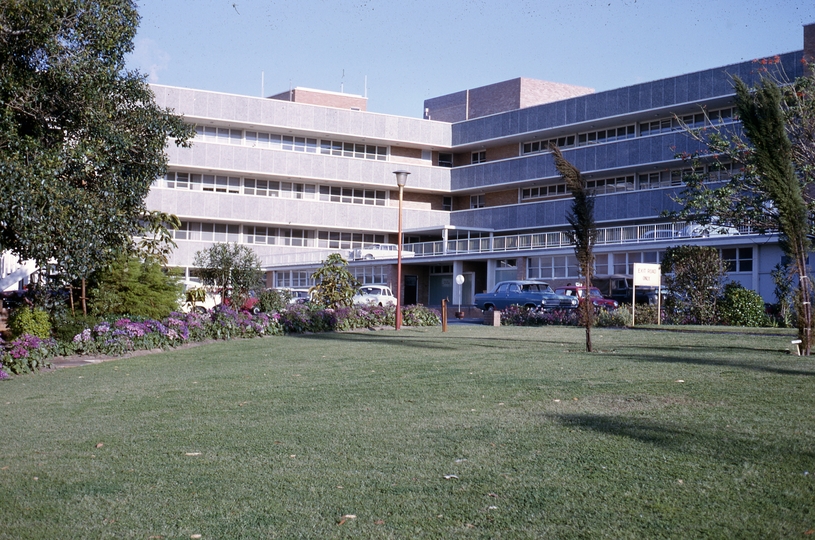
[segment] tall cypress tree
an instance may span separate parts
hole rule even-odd
[[[597,234],[596,225],[594,218],[594,196],[588,189],[580,171],[565,158],[557,146],[549,146],[553,153],[556,168],[566,182],[567,188],[573,196],[573,203],[567,219],[573,230],[567,233],[573,245],[580,269],[585,281],[585,290],[582,300],[581,307],[586,330],[586,352],[592,352],[591,331],[594,318],[594,308],[589,296],[592,284],[594,260],[593,247],[595,243]]]
[[[792,261],[799,281],[796,297],[799,337],[802,341],[803,354],[810,355],[812,343],[812,316],[811,299],[812,289],[807,264],[808,254],[811,248],[807,207],[793,163],[793,149],[787,133],[782,107],[782,94],[780,89],[773,81],[766,79],[752,91],[742,80],[735,78],[736,104],[746,134],[753,146],[753,157],[761,186],[772,203],[779,233],[781,248]]]

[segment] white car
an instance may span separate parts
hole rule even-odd
[[[354,305],[367,305],[369,304],[382,306],[395,305],[397,300],[388,286],[380,285],[366,285],[359,288],[353,299]]]
[[[718,236],[739,235],[739,231],[735,228],[721,225],[714,223],[703,225],[696,223],[691,223],[686,225],[677,236],[684,237],[703,237]]]
[[[206,312],[221,303],[221,297],[216,288],[204,286],[199,282],[183,280],[183,291],[181,305],[181,311],[186,313],[191,311]]]
[[[360,248],[354,249],[352,253],[352,258],[355,260],[370,260],[384,258],[396,258],[398,255],[398,246],[394,244],[376,243],[374,244],[367,244]],[[415,252],[408,251],[403,248],[402,253],[402,257],[413,257]]]

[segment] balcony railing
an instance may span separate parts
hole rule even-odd
[[[414,257],[437,257],[455,255],[493,253],[564,248],[573,246],[566,231],[554,232],[532,233],[502,236],[456,239],[404,244],[404,250],[413,252]],[[735,228],[713,225],[703,226],[685,223],[664,223],[660,224],[638,225],[598,228],[595,246],[630,244],[646,244],[659,242],[712,237],[734,237],[742,235],[756,234],[746,227]],[[310,251],[280,255],[271,255],[264,258],[264,266],[269,267],[305,264],[319,264],[331,253],[341,252],[345,257],[349,256],[349,250],[326,249],[318,251]]]

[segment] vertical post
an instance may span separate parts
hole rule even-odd
[[[402,323],[402,314],[401,310],[402,304],[401,297],[402,267],[402,213],[403,191],[409,171],[394,171],[399,189],[398,218],[397,245],[397,279],[395,295],[396,299],[395,330],[400,330]]]
[[[447,332],[447,299],[445,298],[446,299],[442,299],[441,313],[442,323],[442,330],[443,332]]]

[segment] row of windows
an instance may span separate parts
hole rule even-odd
[[[587,180],[586,185],[595,195],[678,186],[683,184],[685,175],[693,173],[694,169],[677,169],[640,174],[611,178]],[[521,201],[559,197],[566,194],[566,185],[561,183],[521,189]],[[726,164],[711,164],[700,172],[706,171],[711,180],[724,181],[733,174],[734,166],[731,162]]]
[[[550,146],[555,145],[561,148],[566,148],[573,147],[575,143],[575,136],[572,135],[562,137],[544,140],[532,141],[523,143],[522,148],[524,154],[543,152],[549,151]]]
[[[263,132],[195,125],[196,138],[205,142],[211,142],[281,150],[367,159],[382,160],[388,160],[388,147],[305,137],[289,136]]]
[[[271,180],[267,180],[178,172],[167,172],[160,186],[171,189],[216,192],[257,196],[296,199],[306,199],[354,204],[386,206],[390,193],[386,190],[347,188]]]
[[[608,254],[596,254],[594,272],[598,275],[625,274],[632,275],[634,263],[660,264],[665,252],[651,251]],[[532,257],[527,260],[527,275],[529,279],[543,279],[576,278],[580,277],[579,265],[575,256],[571,255]],[[749,247],[720,249],[720,254],[728,272],[751,272],[753,268],[753,249]]]
[[[529,154],[549,151],[550,145],[555,145],[562,148],[578,147],[635,138],[637,134],[637,124],[630,124],[606,129],[549,139],[542,139],[522,143],[522,154]],[[645,136],[674,131],[682,130],[686,126],[692,129],[700,128],[705,126],[731,122],[737,119],[736,109],[732,107],[712,111],[685,115],[678,118],[668,117],[640,123],[639,128],[639,136]]]
[[[736,109],[732,107],[706,112],[702,112],[675,117],[668,117],[646,122],[640,124],[640,136],[655,135],[661,133],[684,130],[685,126],[692,129],[698,129],[706,126],[732,122],[738,119]]]
[[[309,288],[315,284],[311,277],[312,271],[294,270],[287,270],[283,271],[275,271],[273,281],[275,287],[282,288],[297,288],[302,289]],[[387,284],[389,281],[389,267],[385,266],[365,266],[363,267],[355,267],[350,269],[356,280],[363,284]]]
[[[183,221],[179,229],[172,231],[174,240],[184,240],[243,243],[248,244],[327,248],[338,249],[355,249],[371,243],[386,243],[386,234],[362,233],[348,233],[333,231],[317,231],[280,227],[275,227]]]

